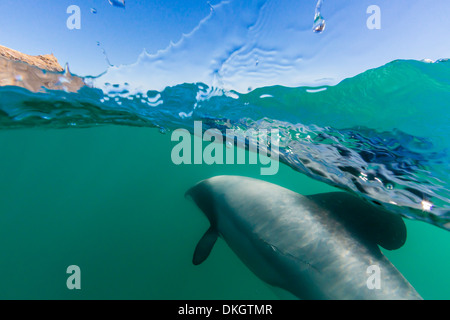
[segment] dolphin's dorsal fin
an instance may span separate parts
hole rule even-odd
[[[218,237],[218,233],[215,228],[211,226],[206,232],[200,240],[197,245],[194,254],[193,259],[193,263],[194,265],[198,265],[205,261],[209,255]]]
[[[407,232],[403,219],[398,215],[389,212],[380,207],[378,208],[353,195],[346,192],[333,192],[331,193],[325,193],[306,196],[311,200],[323,207],[327,209],[353,233],[357,234],[361,238],[378,244],[384,248],[390,250],[394,250],[403,246],[406,241]]]

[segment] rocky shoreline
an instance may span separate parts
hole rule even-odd
[[[33,92],[45,91],[46,89],[55,90],[62,90],[70,92],[76,92],[82,87],[86,85],[83,79],[77,76],[71,74],[67,67],[64,69],[58,62],[55,56],[52,54],[32,56],[20,52],[0,45],[0,86],[17,86],[25,88]]]

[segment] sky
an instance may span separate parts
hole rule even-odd
[[[436,59],[450,57],[450,42],[447,37],[450,26],[450,0],[357,0],[324,0],[322,14],[326,21],[326,29],[320,34],[312,32],[312,27],[316,0],[228,0],[224,1],[186,0],[127,0],[125,9],[113,6],[106,0],[1,0],[0,5],[0,44],[31,55],[53,53],[61,64],[69,63],[71,71],[79,75],[98,75],[107,69],[108,65],[102,50],[106,52],[110,63],[117,67],[107,75],[114,81],[120,82],[125,77],[136,80],[136,86],[159,87],[185,82],[207,82],[213,73],[219,75],[223,85],[241,91],[249,87],[279,84],[288,86],[333,84],[343,79],[397,59]],[[67,20],[71,15],[66,12],[70,4],[80,7],[80,29],[67,29]],[[375,4],[380,9],[380,29],[368,29],[367,22],[373,15],[366,10]],[[139,58],[144,49],[149,54]],[[92,13],[91,8],[95,8],[97,13]]]
[[[101,48],[96,45],[98,41],[105,50],[112,64],[127,64],[135,62],[139,54],[145,49],[149,52],[155,52],[168,46],[171,41],[178,41],[183,33],[188,33],[210,12],[210,8],[206,1],[200,0],[157,0],[139,1],[127,0],[125,9],[113,6],[106,0],[1,0],[0,5],[0,44],[32,55],[52,53],[57,57],[61,64],[68,62],[73,72],[78,72],[83,75],[94,75],[103,72],[107,66]],[[65,13],[70,5],[76,5],[80,7],[81,13],[81,29],[69,30],[66,25],[67,19],[72,15]],[[97,14],[92,13],[90,8],[96,8]]]

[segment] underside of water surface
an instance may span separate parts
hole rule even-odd
[[[20,0],[0,1],[0,168],[0,212],[2,252],[0,298],[64,298],[273,299],[277,297],[220,238],[205,264],[194,266],[191,257],[202,234],[211,226],[194,203],[184,197],[185,192],[201,180],[220,175],[238,175],[264,180],[308,196],[326,192],[345,191],[358,196],[374,206],[404,217],[408,238],[402,249],[381,251],[425,299],[448,298],[448,281],[450,213],[450,112],[450,81],[448,0],[418,1],[362,0],[225,0],[145,1],[121,0],[65,1],[42,0],[33,4]],[[275,175],[262,175],[263,163],[250,163],[261,150],[280,164]],[[81,266],[83,290],[67,290],[67,265]],[[191,161],[181,164],[173,159],[174,150],[182,144],[173,133],[185,133]],[[196,157],[205,155],[207,150],[219,161],[195,163]],[[245,163],[228,163],[228,150],[233,157],[245,154]]]
[[[153,90],[131,92],[128,83],[103,83],[103,89],[94,87],[104,76],[84,78],[84,85],[74,92],[63,86],[73,78],[68,70],[55,74],[62,87],[54,90],[43,87],[35,93],[25,88],[39,82],[49,73],[32,67],[36,76],[22,81],[21,86],[0,86],[0,129],[24,128],[75,128],[105,125],[121,125],[159,128],[163,133],[183,128],[193,133],[194,121],[202,121],[204,130],[216,128],[225,136],[228,129],[240,133],[245,141],[248,130],[277,129],[279,133],[279,159],[295,170],[336,187],[358,194],[372,203],[409,218],[424,221],[450,230],[450,193],[447,187],[449,167],[449,143],[447,137],[450,120],[447,110],[450,99],[450,63],[445,60],[431,62],[408,60],[396,60],[378,68],[369,70],[335,85],[315,87],[296,87],[274,86],[257,88],[245,93],[210,86],[203,83],[185,83],[167,87],[161,91]],[[253,143],[247,139],[247,147]]]

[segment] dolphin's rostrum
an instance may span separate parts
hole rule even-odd
[[[218,237],[221,236],[242,261],[261,279],[271,285],[284,289],[301,299],[422,299],[418,293],[380,251],[378,245],[390,250],[396,249],[402,246],[406,239],[406,228],[401,217],[379,209],[350,194],[343,192],[328,193],[304,196],[279,186],[264,181],[238,176],[219,176],[199,182],[185,194],[191,197],[207,217],[211,225],[196,247],[193,263],[197,265],[203,262],[209,255]],[[371,288],[368,284],[368,269],[375,266],[380,270],[380,288]]]

